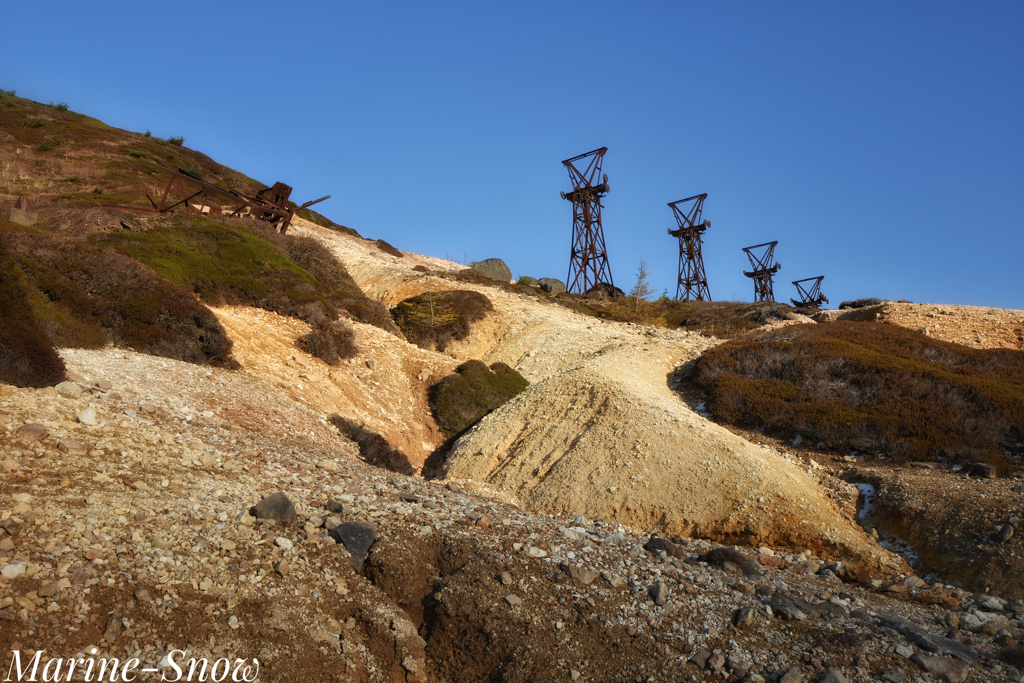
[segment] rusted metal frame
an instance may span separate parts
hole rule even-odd
[[[820,292],[820,286],[825,276],[819,276],[791,282],[797,289],[800,297],[800,301],[791,298],[794,306],[805,308],[816,309],[820,308],[821,304],[829,302],[828,298]],[[814,282],[809,288],[805,288],[802,283]]]
[[[695,300],[711,301],[702,255],[702,235],[711,222],[702,220],[702,205],[708,194],[703,193],[687,198],[669,203],[678,226],[676,230],[667,230],[670,235],[679,239],[679,263],[676,300],[689,301],[692,295]],[[679,206],[691,201],[694,202],[686,212]]]
[[[782,266],[776,262],[773,266],[768,265],[773,261],[774,250],[778,241],[773,241],[743,248],[752,267],[752,271],[743,271],[745,275],[753,280],[755,292],[755,302],[766,301],[775,301],[773,289],[773,276]],[[754,255],[752,250],[768,247],[760,257]]]
[[[601,197],[609,189],[606,181],[599,184],[594,181],[600,179],[603,157],[608,148],[603,147],[563,161],[574,187],[569,193],[562,193],[562,197],[573,202],[573,234],[569,268],[567,278],[567,291],[585,293],[602,281],[614,288],[614,282],[611,274],[603,232],[601,213],[602,208]],[[577,168],[574,162],[590,157],[584,171]]]

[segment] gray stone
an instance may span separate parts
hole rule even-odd
[[[969,664],[976,664],[978,660],[978,653],[967,646],[947,638],[931,634],[923,628],[901,617],[893,615],[880,615],[879,620],[880,625],[895,630],[905,637],[910,642],[927,651],[948,653]],[[978,621],[972,615],[968,614],[963,617],[971,617]]]
[[[262,500],[252,508],[252,514],[258,519],[270,519],[284,523],[288,523],[295,522],[298,517],[294,504],[290,500],[283,492],[275,492]]]
[[[147,603],[152,602],[153,599],[151,595],[148,590],[143,588],[135,591],[134,595],[137,600],[141,602]]]
[[[0,575],[10,580],[13,580],[22,576],[26,573],[27,568],[25,563],[20,561],[9,564],[0,571]]]
[[[798,665],[794,665],[779,679],[779,683],[802,683],[804,679],[802,672]]]
[[[702,649],[690,658],[689,661],[695,664],[698,668],[703,669],[705,666],[712,653],[708,650]]]
[[[57,384],[55,388],[60,395],[66,398],[76,399],[80,398],[82,394],[82,390],[81,386],[73,382],[62,382]]]
[[[663,551],[668,555],[675,558],[681,558],[687,555],[681,547],[665,539],[657,537],[652,535],[643,548],[649,552],[654,553],[659,550]]]
[[[123,631],[123,621],[117,614],[111,614],[109,617],[104,630],[103,636],[109,643],[114,643]]]
[[[733,623],[739,628],[744,628],[748,626],[753,622],[754,612],[753,608],[750,606],[744,606],[734,612],[733,617]]]
[[[579,567],[569,565],[565,563],[560,563],[559,569],[575,580],[586,585],[592,584],[601,574]]]
[[[505,600],[509,603],[510,606],[521,606],[522,602],[521,598],[513,594],[505,596]]]
[[[839,669],[833,668],[829,668],[818,678],[818,683],[849,683],[848,679],[845,676]]]
[[[906,683],[910,679],[897,668],[891,668],[882,674],[882,680],[888,683]]]
[[[895,649],[896,653],[905,658],[911,657],[914,653],[913,647],[904,643],[900,643],[902,644],[897,645]]]
[[[648,593],[657,606],[663,606],[668,600],[669,594],[669,590],[667,586],[664,582],[659,582],[649,586]]]
[[[911,661],[918,665],[922,670],[941,681],[948,683],[961,683],[967,679],[969,668],[964,662],[949,658],[926,655],[919,653],[911,657]]]
[[[366,363],[367,368],[371,369],[371,370],[375,368],[376,363],[375,359],[370,358],[372,359],[367,359],[365,363]]]
[[[360,571],[364,560],[370,548],[378,537],[376,529],[370,522],[345,522],[333,528],[329,533],[334,542],[343,544],[350,555],[352,563],[356,571]]]
[[[566,290],[566,285],[559,280],[552,278],[542,278],[538,280],[538,282],[541,289],[550,294],[555,294],[564,293]]]
[[[108,392],[112,390],[112,383],[106,380],[100,380],[95,382],[93,386],[97,389],[102,392]]]
[[[508,282],[512,281],[512,275],[510,270],[501,258],[490,258],[482,261],[469,263],[469,268],[479,274],[490,279]]]
[[[80,411],[77,416],[78,421],[87,426],[95,426],[97,423],[97,416],[94,410],[88,407],[87,409]]]
[[[1014,532],[1014,527],[1009,524],[1005,524],[1000,531],[997,537],[996,536],[996,541],[1000,543],[1004,542],[1008,540],[1013,536]]]

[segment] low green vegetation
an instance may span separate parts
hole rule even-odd
[[[489,367],[479,360],[471,360],[457,367],[455,374],[448,376],[432,388],[430,398],[435,419],[441,430],[450,439],[459,436],[490,412],[516,396],[529,386],[529,382],[511,367],[503,363],[494,363]]]
[[[140,261],[174,284],[197,294],[203,302],[213,305],[239,304],[259,307],[306,321],[315,329],[299,341],[311,353],[331,364],[355,355],[354,334],[350,326],[338,320],[341,312],[358,321],[374,325],[397,335],[397,329],[382,304],[369,300],[330,252],[313,238],[277,234],[271,227],[245,219],[212,219],[205,217],[178,218],[166,227],[139,233],[122,233],[99,236],[98,241]]]
[[[896,326],[864,322],[838,322],[829,324],[789,326],[751,338],[732,341],[707,351],[696,364],[694,380],[707,393],[709,410],[719,421],[763,428],[822,442],[830,449],[855,449],[901,460],[989,461],[1004,475],[1012,468],[1005,457],[1024,442],[1024,353],[1012,350],[977,350],[928,338],[920,333]]]
[[[9,231],[0,234],[0,238],[9,250],[14,270],[23,277],[33,315],[47,334],[58,346],[77,348],[100,348],[109,344],[196,363],[235,367],[230,357],[231,342],[216,317],[185,290],[160,277],[133,259],[112,250],[99,249],[87,242],[51,234]]]
[[[401,301],[393,311],[394,318],[407,340],[425,349],[443,351],[452,340],[461,340],[468,337],[472,324],[484,318],[493,308],[488,298],[477,292],[464,290],[429,292]]]

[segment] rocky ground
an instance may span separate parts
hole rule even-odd
[[[1024,605],[908,577],[862,582],[845,567],[790,548],[740,549],[738,556],[699,539],[651,539],[648,531],[586,517],[537,514],[469,493],[450,483],[391,474],[364,464],[316,411],[284,397],[264,378],[116,351],[64,352],[77,382],[46,390],[3,389],[0,490],[0,650],[68,657],[84,653],[138,658],[157,668],[170,650],[187,650],[192,657],[260,658],[262,680],[506,681],[818,680],[1018,680],[1020,673],[995,655],[1019,637]],[[249,508],[280,490],[295,504],[295,518],[256,519]],[[349,533],[351,521],[371,524],[378,536],[365,558]]]

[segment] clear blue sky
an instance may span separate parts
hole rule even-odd
[[[639,258],[648,259],[654,288],[674,292],[677,257],[668,202],[706,191],[705,217],[714,223],[705,239],[705,261],[713,299],[752,299],[742,247],[778,239],[776,298],[788,300],[795,279],[825,274],[823,290],[833,301],[870,296],[1024,309],[1024,2],[783,2],[513,3],[41,2],[6,5],[4,57],[0,62],[0,86],[41,102],[60,101],[118,127],[187,139],[185,144],[265,182],[285,181],[299,201],[333,194],[320,208],[329,218],[407,250],[459,260],[502,257],[515,275],[566,277],[572,209],[558,194],[570,186],[561,160],[604,145],[612,190],[605,203],[605,230],[615,283],[628,291]]]

